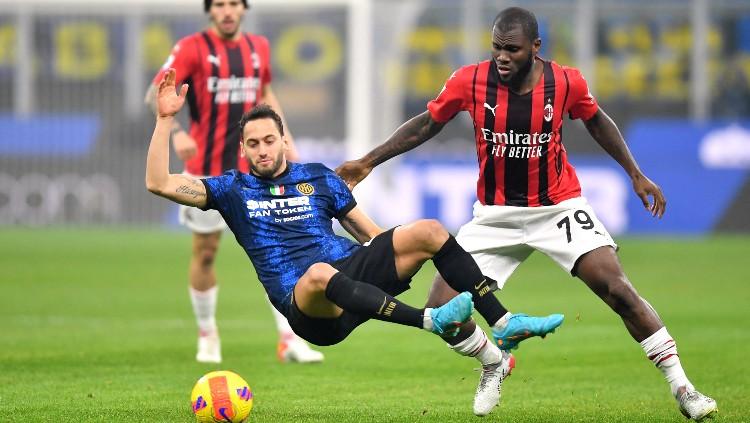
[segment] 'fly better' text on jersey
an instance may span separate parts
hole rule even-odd
[[[427,104],[432,120],[445,123],[461,111],[469,112],[474,122],[476,147],[479,166],[479,177],[477,183],[477,200],[483,205],[501,205],[526,207],[549,206],[580,195],[581,188],[573,167],[568,161],[562,138],[562,126],[565,115],[573,119],[590,119],[598,111],[598,105],[589,91],[586,81],[577,69],[564,66],[537,57],[535,62],[543,68],[541,77],[529,93],[519,95],[502,84],[494,61],[488,60],[458,69],[447,81],[439,96]]]

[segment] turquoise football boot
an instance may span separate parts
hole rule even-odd
[[[515,314],[510,317],[506,326],[501,331],[493,327],[492,330],[493,337],[497,345],[500,349],[505,351],[517,348],[520,342],[530,337],[539,336],[543,338],[549,333],[555,332],[553,331],[562,324],[564,317],[562,314],[554,314],[544,317],[534,317],[523,314]]]
[[[472,295],[468,292],[463,292],[453,298],[445,304],[431,310],[431,316],[433,325],[432,332],[442,336],[455,336],[459,331],[461,324],[469,320],[473,310],[473,306]]]

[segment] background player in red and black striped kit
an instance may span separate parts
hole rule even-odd
[[[509,8],[502,11],[492,24],[492,59],[460,68],[450,77],[438,97],[427,105],[428,110],[405,123],[383,144],[360,159],[343,164],[336,170],[352,188],[376,166],[431,139],[460,111],[470,112],[474,122],[479,174],[473,220],[462,227],[456,238],[462,247],[473,255],[484,274],[496,280],[495,290],[501,288],[517,266],[535,250],[541,251],[580,279],[621,317],[632,337],[639,342],[648,357],[664,374],[683,414],[697,421],[716,411],[715,401],[695,390],[683,371],[674,341],[655,311],[636,291],[625,275],[616,254],[616,245],[583,197],[574,168],[569,164],[562,142],[562,122],[567,113],[571,119],[582,119],[589,133],[623,168],[631,178],[634,190],[652,216],[662,217],[666,203],[660,188],[641,172],[615,124],[596,102],[579,71],[538,57],[541,41],[535,16],[523,8]],[[469,322],[458,336],[447,340],[457,352],[464,353],[483,337],[474,334],[482,331]],[[441,304],[456,295],[438,275],[427,305]],[[512,348],[516,345],[505,343],[500,349]]]
[[[186,132],[175,119],[171,132],[173,147],[177,155],[185,164],[185,173],[194,176],[218,176],[230,169],[237,169],[248,173],[248,162],[239,156],[239,122],[242,114],[258,104],[265,103],[283,115],[280,105],[271,87],[272,76],[269,42],[265,37],[240,31],[240,25],[248,6],[246,0],[204,0],[204,11],[209,15],[210,23],[207,30],[192,34],[178,41],[160,72],[156,75],[146,97],[146,101],[155,112],[156,87],[168,68],[176,68],[178,84],[187,83],[190,87],[188,97],[190,128]],[[193,207],[180,206],[180,221],[193,231],[193,245],[189,269],[190,295],[199,330],[197,360],[201,362],[221,362],[220,342],[215,317],[218,290],[214,266],[221,235],[227,224],[215,210],[203,211]],[[323,354],[311,349],[303,340],[294,334],[285,318],[271,306],[280,336],[277,352],[281,361],[318,362],[323,360]],[[289,144],[288,158],[296,162],[297,154],[291,135],[287,133]]]

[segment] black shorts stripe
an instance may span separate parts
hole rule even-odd
[[[555,90],[556,86],[554,73],[550,62],[545,61],[543,69],[544,81],[544,112],[542,115],[542,134],[551,134],[554,120],[554,114],[548,121],[546,118],[547,104],[555,105]],[[548,178],[548,156],[549,142],[541,144],[541,153],[539,159],[539,179],[538,183],[539,191],[539,201],[541,205],[546,206],[553,204],[548,195],[548,189],[549,185]]]
[[[217,121],[218,108],[215,101],[215,95],[208,98],[211,103],[210,114],[206,148],[204,153],[203,170],[203,175],[211,175],[211,159],[214,146],[214,140]],[[208,47],[210,56],[216,56],[216,49],[207,32],[202,32],[201,34]],[[219,67],[216,63],[212,63],[212,70],[211,75],[216,78],[220,76]]]
[[[528,158],[522,157],[513,157],[513,149],[531,146],[510,144],[507,149],[508,153],[505,157],[504,183],[505,205],[528,207]],[[509,90],[506,123],[506,133],[511,134],[511,130],[515,134],[530,134],[533,92],[523,95],[519,95]]]
[[[496,183],[495,176],[495,163],[492,151],[493,146],[491,142],[486,142],[486,161],[483,174],[485,191],[484,205],[495,205],[495,200]],[[497,69],[491,61],[488,66],[487,79],[485,97],[485,103],[492,107],[497,107],[497,94],[499,77]],[[495,131],[495,115],[488,110],[485,110],[484,128]]]
[[[227,125],[225,133],[224,146],[222,153],[222,172],[227,170],[236,168],[238,166],[237,162],[240,136],[239,131],[239,122],[244,111],[244,102],[232,102],[230,97],[228,115],[226,125]],[[240,46],[232,48],[227,48],[227,53],[230,71],[230,74],[241,78],[245,76],[245,71]]]

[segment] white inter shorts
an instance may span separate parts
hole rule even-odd
[[[551,206],[529,207],[499,206],[486,206],[479,203],[474,203],[473,220],[462,226],[456,237],[459,244],[472,255],[484,274],[497,281],[498,288],[502,288],[507,280],[515,270],[534,250],[538,250],[548,256],[568,272],[572,272],[576,262],[583,254],[603,246],[617,247],[614,241],[597,217],[584,197],[576,197]]]
[[[207,234],[222,231],[227,228],[226,222],[217,210],[202,210],[198,208],[190,206],[180,205],[178,215],[180,223],[188,228],[194,233]],[[183,174],[197,178],[204,178],[201,176],[196,176],[185,173]]]

